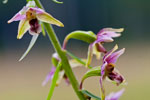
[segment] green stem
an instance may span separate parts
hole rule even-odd
[[[55,50],[58,54],[61,59],[63,68],[64,69],[66,74],[69,79],[71,84],[72,84],[72,86],[77,95],[80,100],[86,100],[86,99],[79,89],[79,84],[74,74],[68,61],[68,59],[65,52],[63,51],[59,42],[56,35],[55,34],[55,33],[51,25],[47,23],[44,23],[44,26],[47,31],[47,33],[52,43],[54,48],[55,48]],[[38,7],[43,9],[43,8],[39,0],[34,0],[36,4]]]
[[[102,80],[103,81],[100,76],[100,81],[101,93],[101,99],[104,100],[105,100],[105,90],[103,84]]]

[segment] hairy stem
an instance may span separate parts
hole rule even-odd
[[[61,46],[56,35],[55,34],[55,33],[51,25],[47,23],[44,23],[44,26],[46,30],[50,40],[51,40],[52,43],[54,48],[55,48],[55,50],[58,54],[61,59],[63,67],[63,70],[64,68],[66,74],[70,81],[70,84],[71,82],[73,88],[77,95],[80,100],[86,100],[86,99],[79,89],[79,84],[74,74],[68,61],[68,59],[66,55],[66,54],[61,47]],[[34,0],[36,4],[38,7],[43,9],[42,5],[39,0]]]

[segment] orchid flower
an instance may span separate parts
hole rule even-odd
[[[55,53],[54,52],[53,57],[55,60],[56,62],[57,60],[57,64],[53,64],[53,68],[52,66],[51,70],[46,77],[42,84],[42,86],[44,86],[49,82],[47,81],[51,81],[55,72],[57,65],[60,60],[60,58],[59,58],[57,53]],[[63,78],[64,80],[65,78],[65,82],[69,85],[70,83],[68,77],[66,75],[64,70],[62,68],[59,73],[59,77],[57,81],[56,85],[60,85],[59,84]],[[73,60],[69,60],[69,62],[72,68],[75,68],[82,65],[76,61],[72,59]]]
[[[29,30],[29,32],[31,35],[35,35],[40,33],[41,32],[41,28],[40,21],[43,22],[52,24],[62,27],[64,26],[60,21],[56,19],[52,16],[46,12],[44,10],[37,7],[36,6],[34,1],[29,1],[26,6],[25,6],[12,18],[7,22],[10,23],[14,21],[20,21],[19,23],[18,32],[17,39],[21,39],[25,33]]]
[[[104,55],[103,59],[103,63],[101,67],[101,73],[100,82],[101,92],[102,92],[101,94],[102,100],[104,100],[105,96],[105,90],[103,84],[103,80],[107,77],[112,81],[116,83],[118,85],[120,85],[124,80],[123,76],[118,72],[116,70],[114,67],[115,67],[115,62],[116,64],[117,60],[119,57],[120,56],[124,53],[125,49],[125,48],[122,49],[118,51],[115,51],[119,48],[118,47],[116,44],[115,47]]]
[[[121,90],[115,93],[113,92],[108,95],[105,99],[106,100],[119,100],[120,97],[123,93],[125,89],[121,89]]]
[[[113,38],[121,36],[121,34],[119,33],[123,32],[124,29],[123,28],[117,29],[109,28],[105,28],[101,30],[100,30],[97,35],[97,39],[92,43],[89,45],[88,56],[87,62],[86,66],[90,65],[92,58],[93,54],[95,54],[99,60],[100,56],[101,51],[102,52],[105,53],[107,53],[106,49],[104,48],[102,44],[106,42],[113,42],[114,41]]]
[[[116,82],[117,85],[120,85],[124,80],[123,76],[117,71],[116,70],[114,67],[115,67],[115,63],[116,63],[118,58],[124,53],[125,49],[125,48],[122,49],[118,51],[116,51],[118,48],[117,44],[112,50],[105,54],[105,56],[103,58],[103,65],[101,67],[101,79],[104,80],[106,76],[111,80]]]

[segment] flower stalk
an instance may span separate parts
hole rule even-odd
[[[64,50],[62,49],[60,44],[51,25],[47,23],[43,23],[49,37],[50,41],[51,41],[53,46],[61,59],[63,67],[63,70],[64,68],[66,74],[70,81],[70,84],[71,82],[73,88],[77,95],[80,100],[86,100],[86,99],[82,93],[80,92],[79,88],[79,84],[74,74],[68,61],[68,59]],[[38,7],[43,9],[42,5],[39,0],[34,0],[36,4]]]

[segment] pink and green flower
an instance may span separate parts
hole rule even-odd
[[[25,6],[12,18],[7,22],[10,23],[14,21],[20,21],[19,23],[18,32],[17,39],[21,39],[26,32],[27,32],[28,30],[31,35],[39,34],[41,31],[41,26],[40,22],[43,22],[52,24],[62,27],[64,26],[63,23],[62,23],[58,20],[56,19],[51,15],[44,11],[44,10],[37,7],[36,6],[34,1],[29,1],[26,6]]]

